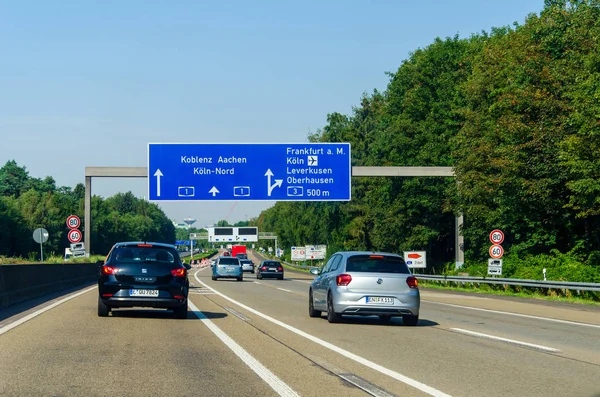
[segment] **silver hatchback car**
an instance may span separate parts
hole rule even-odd
[[[336,252],[320,270],[316,268],[311,269],[311,273],[318,276],[312,281],[309,292],[309,317],[320,317],[323,311],[327,313],[327,318],[330,323],[338,322],[342,319],[342,315],[361,315],[366,316],[377,315],[383,323],[389,323],[392,317],[403,317],[403,324],[413,326],[418,324],[420,305],[420,296],[417,279],[412,275],[402,256],[391,253],[352,251]]]

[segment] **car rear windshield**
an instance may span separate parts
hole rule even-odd
[[[240,264],[238,259],[237,258],[229,257],[223,257],[219,259],[219,265],[238,265]]]
[[[168,247],[152,246],[126,246],[122,247],[116,247],[113,251],[112,256],[117,264],[122,263],[124,264],[157,262],[174,264],[178,262],[178,256],[174,249]]]
[[[240,260],[241,263],[246,264],[250,264],[254,263],[250,260],[246,259],[244,259]]]
[[[410,271],[403,258],[394,256],[374,255],[358,255],[348,258],[346,266],[346,272],[364,272],[387,273],[393,273],[410,274]]]
[[[265,266],[281,266],[280,262],[271,261],[267,261],[262,264]]]

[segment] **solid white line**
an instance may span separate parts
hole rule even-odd
[[[190,301],[188,301],[188,305],[192,309],[194,314],[229,348],[250,368],[277,393],[281,396],[300,396],[296,392],[246,351],[210,320]]]
[[[276,287],[276,289],[290,293],[292,293],[292,291],[282,288]]]
[[[534,319],[565,324],[598,328],[600,329],[600,325],[585,323],[557,319],[524,314],[508,312],[489,309],[471,307],[467,306],[439,302],[426,300],[422,299],[422,301],[428,301],[426,302],[431,303],[453,307],[473,310],[486,312],[498,314],[501,314],[519,317]]]
[[[546,352],[555,353],[561,350],[544,346],[515,340],[481,333],[462,329],[458,328],[450,328],[449,330],[454,332],[485,339],[504,342],[518,346],[527,347]]]
[[[50,305],[36,311],[14,322],[0,328],[0,335],[26,322],[47,311],[53,308],[74,298],[84,294],[98,287],[95,286],[68,296]]]
[[[264,314],[237,301],[221,293],[210,287],[200,280],[196,274],[194,274],[197,281],[202,284],[207,288],[213,290],[216,294],[254,314],[259,316],[294,333],[342,355],[347,358],[352,360],[374,370],[391,377],[435,397],[445,397],[449,395],[397,372],[389,369],[341,348],[307,333]]]

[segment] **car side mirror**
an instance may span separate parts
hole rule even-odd
[[[320,273],[320,269],[315,267],[314,267],[310,269],[310,273],[314,275],[319,275]]]

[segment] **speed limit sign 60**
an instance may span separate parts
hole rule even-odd
[[[500,244],[503,242],[504,238],[504,234],[501,230],[495,229],[490,233],[489,238],[492,244]]]
[[[80,225],[80,219],[79,217],[75,215],[72,215],[68,217],[66,222],[68,227],[71,229],[78,229]]]
[[[81,241],[82,237],[82,236],[81,232],[77,229],[70,229],[68,233],[68,238],[71,243],[76,243]]]
[[[504,250],[502,246],[500,245],[492,245],[489,249],[489,254],[491,258],[497,259],[501,258],[503,256]]]

